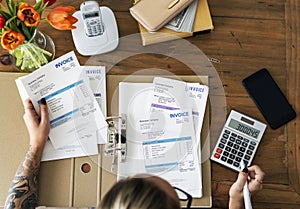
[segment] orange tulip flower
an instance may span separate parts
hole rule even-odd
[[[12,50],[16,48],[24,42],[25,38],[23,34],[16,32],[12,30],[6,30],[2,35],[1,40],[1,44],[3,48],[8,50]]]
[[[69,13],[72,13],[76,11],[76,10],[74,7],[70,6],[59,6],[55,8],[48,14],[47,18],[49,23],[55,28],[59,30],[71,30],[76,28],[76,27],[72,25],[75,24],[78,20]]]
[[[37,26],[39,24],[40,20],[40,15],[33,7],[26,3],[21,3],[17,12],[17,17],[22,21],[23,21],[26,26],[29,27]]]

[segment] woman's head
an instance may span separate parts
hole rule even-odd
[[[100,205],[99,209],[159,209],[180,209],[180,205],[179,200],[175,191],[170,184],[166,181],[160,178],[155,176],[143,175],[138,175],[134,177],[121,180],[114,185],[105,196],[102,201]]]

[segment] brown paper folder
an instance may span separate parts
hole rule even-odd
[[[138,24],[141,35],[142,41],[143,46],[172,40],[180,38],[183,38],[193,36],[193,33],[207,30],[211,30],[214,28],[207,0],[198,0],[198,2],[195,19],[193,28],[193,32],[177,32],[173,30],[165,28],[162,28],[156,32],[152,33],[150,33],[140,24]],[[136,3],[139,0],[135,0]]]
[[[24,110],[23,106],[21,102],[20,97],[17,90],[14,79],[22,74],[1,73],[0,80],[0,100],[1,98],[0,107],[1,112],[0,117],[0,160],[0,186],[1,190],[0,197],[0,206],[3,206],[5,201],[6,197],[10,184],[21,161],[23,160],[29,144],[28,136],[25,125],[23,121],[22,117]]]
[[[15,79],[26,74],[22,73],[6,73],[0,72],[0,96],[1,100],[0,105],[0,134],[0,186],[1,190],[0,195],[0,206],[4,205],[7,193],[11,182],[16,172],[19,165],[23,160],[29,144],[29,137],[22,117],[24,113],[24,109],[15,83]],[[41,164],[40,177],[39,204],[42,205],[67,207],[72,206],[73,194],[72,170],[74,164],[72,159],[65,159],[65,160],[45,162]]]
[[[192,206],[195,207],[212,207],[211,184],[211,166],[209,158],[210,156],[210,146],[209,123],[209,105],[207,105],[201,136],[201,153],[202,155],[201,159],[203,160],[202,165],[202,174],[203,198],[197,198],[193,199]],[[118,115],[118,106],[115,104],[118,104],[118,86],[119,82],[134,82],[138,83],[147,82],[151,82],[155,76],[151,75],[132,75],[128,76],[122,75],[107,75],[107,91],[108,111],[108,115]],[[116,182],[116,177],[115,173],[109,172],[108,169],[111,164],[111,158],[104,156],[102,158],[103,171],[102,172],[102,187],[101,196],[103,197],[108,190],[113,184],[113,182]],[[208,85],[208,76],[180,76],[176,77],[188,82],[196,82]],[[109,179],[109,181],[106,180]]]
[[[111,158],[105,157],[103,154],[96,156],[85,157],[43,162],[41,164],[39,180],[39,205],[50,207],[95,207],[100,200],[116,181],[116,175],[110,172],[111,162]],[[24,158],[29,142],[28,133],[22,118],[24,111],[15,82],[16,77],[26,75],[22,73],[0,73],[0,96],[1,100],[0,107],[0,128],[1,132],[0,141],[0,207],[4,205],[8,189],[18,167],[20,163]],[[202,162],[203,194],[202,198],[193,200],[193,206],[211,207],[211,173],[209,155],[209,123],[208,112],[207,110],[202,131],[202,158],[205,162]],[[118,114],[118,95],[118,85],[120,81],[128,81],[127,76],[119,75],[107,75],[107,87],[108,115],[113,115]],[[184,81],[208,83],[208,77],[190,76],[180,76]],[[152,82],[153,76],[131,76],[132,82]],[[90,169],[82,168],[87,165]],[[103,153],[102,147],[100,153]]]
[[[68,207],[72,206],[73,196],[73,183],[72,172],[74,165],[74,159],[65,159],[62,160],[42,162],[40,172],[39,178],[39,182],[38,205],[42,205],[60,207]],[[23,142],[23,144],[27,144],[27,142]]]
[[[100,190],[101,184],[98,180],[101,174],[101,166],[99,166],[101,161],[100,155],[98,156],[91,156],[87,157],[75,158],[74,172],[74,176],[73,195],[74,193],[73,202],[73,206],[80,207],[96,206],[100,198]]]

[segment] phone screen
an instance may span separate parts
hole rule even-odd
[[[292,107],[270,74],[267,69],[261,69],[243,80],[243,84],[246,89],[254,101],[269,124],[271,128],[275,129],[283,125],[296,117],[296,114]]]

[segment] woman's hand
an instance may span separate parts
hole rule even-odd
[[[40,118],[34,109],[33,105],[29,99],[27,99],[24,104],[25,113],[23,117],[29,133],[30,139],[30,145],[23,161],[20,165],[12,182],[5,203],[5,209],[13,209],[22,208],[20,209],[36,208],[37,204],[37,190],[38,186],[37,177],[40,167],[40,163],[42,156],[43,151],[50,129],[48,110],[45,99],[41,99],[40,110]]]
[[[265,174],[259,166],[255,165],[254,165],[248,168],[248,183],[249,191],[253,194],[261,190],[263,186],[262,185]]]
[[[251,194],[253,194],[261,190],[262,188],[262,182],[264,178],[265,174],[259,166],[255,165],[252,166],[248,168],[248,173],[246,172],[240,172],[237,179],[233,185],[231,187],[229,191],[229,195],[230,199],[229,202],[229,207],[230,209],[239,208],[243,208],[243,188],[247,180],[248,182],[248,187]]]
[[[32,103],[29,99],[26,100],[24,106],[25,112],[23,118],[27,127],[30,138],[30,144],[32,147],[39,148],[43,148],[48,138],[50,127],[48,111],[48,107],[47,106],[45,98],[41,99],[40,110],[40,116],[37,114]]]

